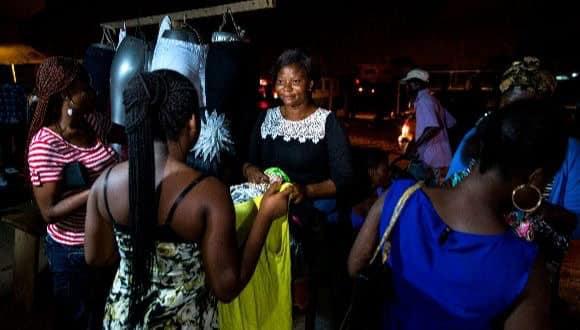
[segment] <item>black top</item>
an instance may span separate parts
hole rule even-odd
[[[275,166],[280,168],[286,172],[292,181],[301,184],[309,184],[322,182],[330,178],[335,184],[337,188],[337,193],[343,193],[351,183],[353,174],[349,140],[342,126],[334,114],[328,110],[318,109],[305,119],[298,121],[291,121],[284,119],[279,107],[270,109],[260,114],[252,133],[249,151],[249,162],[264,169]]]

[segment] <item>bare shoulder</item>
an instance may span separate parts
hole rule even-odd
[[[128,179],[128,162],[123,162],[121,163],[115,164],[103,171],[95,184],[99,189],[103,189],[104,184],[106,179],[107,186],[107,190],[117,192],[122,188],[127,189]]]
[[[183,173],[177,179],[181,180],[181,185],[183,188],[183,180],[185,180],[185,176],[189,176],[188,181],[199,180],[191,191],[186,194],[183,201],[176,210],[172,226],[173,230],[186,239],[192,241],[199,241],[208,226],[214,227],[214,225],[230,223],[234,213],[233,206],[227,187],[218,179],[214,177],[205,177],[200,180],[199,175],[193,175],[191,171],[190,173]],[[172,198],[165,206],[173,205],[175,199]],[[170,210],[162,208],[161,213],[164,214]],[[174,191],[173,195],[179,192]]]
[[[199,181],[198,186],[196,199],[203,200],[206,206],[210,206],[218,203],[222,203],[226,202],[231,203],[231,199],[228,187],[222,182],[217,178],[212,176],[208,176]]]
[[[129,194],[128,189],[128,165],[127,161],[122,163],[116,164],[104,170],[93,184],[91,190],[91,194],[96,198],[99,212],[105,215],[105,204],[108,204],[110,209],[114,214],[121,213],[125,216],[127,212],[122,212],[119,210],[124,210],[128,204],[128,198]]]

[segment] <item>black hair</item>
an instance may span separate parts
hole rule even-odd
[[[199,128],[198,97],[193,85],[189,80],[177,72],[166,70],[160,70],[149,73],[140,73],[129,82],[123,94],[123,100],[127,115],[126,131],[128,140],[129,168],[129,219],[131,238],[130,284],[131,292],[131,302],[129,308],[130,322],[133,328],[142,320],[145,306],[143,299],[150,286],[151,268],[155,254],[155,232],[158,220],[158,203],[155,192],[155,167],[153,142],[169,140],[176,141],[194,112]]]
[[[284,51],[277,59],[273,66],[272,73],[273,81],[275,82],[278,74],[281,69],[286,66],[292,65],[296,65],[304,71],[306,76],[308,80],[315,80],[313,74],[311,57],[303,50],[295,48],[297,49],[289,49]]]
[[[367,169],[374,169],[378,168],[381,164],[388,164],[388,161],[389,153],[379,148],[371,148],[367,150],[366,155],[366,161]]]
[[[484,173],[491,169],[498,169],[503,178],[507,180],[512,178],[530,175],[535,169],[542,168],[547,177],[552,177],[561,165],[564,158],[567,146],[567,133],[564,127],[565,123],[563,111],[548,100],[528,99],[514,102],[497,111],[492,112],[478,124],[475,135],[470,142],[478,146],[478,150],[473,156],[479,160],[479,171]]]

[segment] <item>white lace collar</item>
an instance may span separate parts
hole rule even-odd
[[[286,142],[297,139],[300,143],[304,143],[309,140],[316,144],[325,137],[325,124],[330,111],[325,109],[319,108],[307,117],[298,121],[293,121],[285,119],[281,114],[280,107],[268,109],[264,121],[261,126],[261,135],[263,140],[270,136],[274,139],[279,136],[283,138]]]

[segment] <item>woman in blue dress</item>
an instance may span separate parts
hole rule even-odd
[[[570,239],[576,239],[580,238],[580,204],[580,140],[570,136],[568,140],[568,146],[563,164],[543,190],[544,203],[542,208],[539,212],[529,213],[522,212],[515,209],[505,215],[505,220],[522,239],[535,242],[539,247],[546,258],[546,265],[550,277],[554,307],[558,309],[559,279],[561,264],[568,250]],[[532,57],[526,57],[521,61],[516,61],[504,73],[499,87],[501,94],[499,109],[516,100],[535,98],[536,99],[550,99],[554,97],[557,88],[554,76],[549,72],[541,69],[539,59]],[[452,159],[445,184],[454,186],[470,173],[470,163],[478,162],[472,155],[471,137],[475,134],[475,126],[465,135]],[[486,120],[484,115],[478,122]]]
[[[530,212],[535,211],[543,201],[540,190],[559,168],[564,158],[567,142],[566,134],[561,130],[562,119],[556,110],[548,111],[549,104],[534,99],[514,103],[495,113],[482,125],[478,126],[475,137],[478,141],[480,162],[473,167],[470,175],[453,188],[422,188],[411,194],[401,211],[389,238],[391,246],[386,263],[392,271],[392,295],[386,298],[383,329],[491,329],[499,326],[508,329],[543,329],[549,326],[549,287],[542,261],[537,246],[518,237],[503,220],[502,214],[514,207]],[[349,272],[354,275],[367,265],[391,219],[395,206],[403,194],[414,182],[406,180],[396,182],[372,207],[351,251],[348,263]]]

